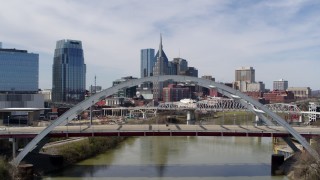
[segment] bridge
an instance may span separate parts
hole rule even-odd
[[[107,112],[110,111],[112,116],[124,116],[128,114],[130,117],[134,114],[144,118],[156,116],[158,111],[187,111],[189,110],[201,112],[217,112],[240,111],[251,111],[242,104],[234,99],[217,97],[211,97],[207,99],[195,102],[186,100],[178,102],[167,102],[161,103],[157,106],[153,106],[145,105],[147,106],[127,107],[117,107],[103,108],[103,115],[107,115]],[[302,116],[318,115],[320,113],[318,112],[302,111],[298,106],[294,104],[280,103],[273,104],[269,104],[263,105],[272,111],[278,113],[282,113],[286,114],[297,115],[302,119]]]
[[[234,136],[257,137],[291,137],[290,133],[283,127],[279,126],[264,126],[242,125],[196,125],[174,124],[144,124],[140,125],[103,125],[81,126],[77,125],[69,126],[57,126],[47,135],[50,137],[84,137],[107,136]],[[0,129],[0,138],[34,138],[46,128],[44,127],[9,127],[11,128]],[[310,127],[293,127],[297,132],[304,137],[309,138],[317,136],[320,136],[320,132],[318,128]]]
[[[14,166],[18,166],[25,156],[35,148],[38,146],[41,146],[41,141],[48,135],[58,126],[63,126],[73,119],[77,117],[77,115],[84,111],[99,101],[104,99],[109,96],[115,93],[120,89],[135,86],[142,84],[146,82],[153,82],[166,81],[171,80],[177,82],[191,82],[200,86],[208,88],[212,88],[217,89],[218,92],[238,102],[255,114],[269,126],[274,126],[276,121],[276,123],[281,126],[301,144],[316,160],[320,160],[319,154],[312,148],[305,138],[285,121],[275,113],[252,98],[236,90],[219,83],[210,80],[187,76],[165,75],[161,76],[155,76],[132,80],[124,82],[116,86],[111,87],[100,92],[96,94],[81,102],[66,112],[58,118],[50,125],[42,130],[39,134],[35,136],[32,140],[11,162]]]

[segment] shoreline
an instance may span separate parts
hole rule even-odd
[[[32,153],[25,158],[25,162],[35,165],[34,166],[35,177],[36,175],[40,180],[43,175],[52,173],[66,167],[79,162],[88,158],[90,158],[100,154],[116,147],[122,142],[128,138],[126,137],[89,137],[81,140],[68,142],[64,144],[54,146],[46,148],[45,150],[39,153]]]

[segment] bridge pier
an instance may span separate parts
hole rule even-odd
[[[192,124],[192,121],[194,121],[195,114],[194,111],[190,110],[187,110],[187,125]]]
[[[17,149],[18,147],[18,143],[16,138],[9,138],[9,141],[12,142],[12,157],[15,158],[16,156]]]
[[[263,124],[263,120],[257,115],[256,114],[255,121],[256,126],[262,125]]]
[[[281,168],[281,166],[284,162],[284,155],[280,154],[282,155],[278,154],[273,154],[271,158],[271,175],[274,176],[278,175],[282,175],[284,174],[283,170],[281,170],[280,166]]]

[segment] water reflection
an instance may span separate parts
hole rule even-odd
[[[270,176],[270,166],[267,164],[221,164],[219,165],[157,165],[131,166],[127,165],[123,165],[105,166],[101,165],[97,166],[91,166],[77,165],[67,171],[63,171],[52,176],[53,177],[232,177],[245,176],[249,177],[260,176]],[[161,170],[161,176],[159,176],[159,167]]]
[[[220,179],[276,179],[287,179],[284,177],[270,177],[270,162],[272,151],[271,138],[228,137],[140,137],[138,138],[130,138],[115,149],[107,152],[98,156],[81,162],[64,170],[50,176],[50,179],[106,179],[126,179],[130,180],[135,179],[153,178],[158,179],[170,179],[174,178],[193,179],[196,177]]]

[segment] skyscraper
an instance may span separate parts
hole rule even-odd
[[[9,49],[4,49],[0,48],[0,93],[21,93],[28,94],[37,93],[39,84],[38,76],[39,72],[39,54],[29,53],[25,50]]]
[[[156,59],[156,61],[153,70],[153,75],[155,76],[164,75],[168,75],[168,59],[166,55],[163,50],[162,41],[162,37],[160,34],[160,42],[159,49],[155,57]],[[167,82],[153,82],[153,98],[156,100],[162,100],[162,90],[167,84]]]
[[[142,49],[141,52],[141,78],[146,77],[152,76],[153,74],[153,69],[155,62],[155,50],[153,49]]]
[[[86,65],[84,62],[84,58],[82,46],[82,42],[75,40],[59,40],[56,44],[56,49],[55,49],[53,66],[52,97],[52,101],[54,102],[77,103],[85,99],[86,73]]]
[[[141,62],[140,70],[141,72],[141,78],[146,77],[154,76],[153,75],[153,69],[155,62],[155,50],[153,49],[142,49],[141,52],[141,58],[140,56]],[[150,82],[146,82],[141,85],[142,89],[143,88],[151,89],[152,87],[152,83]]]
[[[8,49],[0,48],[0,108],[44,108],[44,99],[42,95],[38,94],[39,86],[39,55],[34,53],[28,53],[27,50]],[[0,112],[0,117],[8,117],[7,120],[12,119],[14,115],[26,115],[26,112]]]

